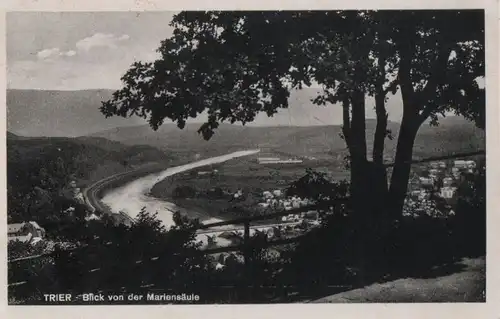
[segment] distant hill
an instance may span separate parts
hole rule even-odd
[[[177,152],[198,152],[208,155],[214,153],[222,153],[237,149],[257,147],[270,152],[280,152],[297,156],[313,156],[319,158],[326,158],[345,154],[345,143],[340,137],[341,125],[299,127],[295,126],[263,127],[244,126],[224,124],[219,127],[211,140],[205,141],[197,132],[200,124],[188,124],[182,131],[173,124],[163,124],[158,131],[154,131],[147,125],[117,128],[93,134],[92,137],[101,137],[126,144],[145,144],[154,146],[161,149]],[[440,120],[440,125],[435,127],[425,124],[421,128],[417,137],[414,148],[417,157],[480,149],[485,147],[485,132],[461,117],[451,116]],[[394,140],[386,139],[387,158],[392,158],[396,146],[399,123],[389,122],[388,127],[393,132]],[[367,123],[367,139],[369,152],[373,143],[373,134],[375,129],[376,121],[368,118]]]
[[[45,136],[72,137],[85,135],[118,127],[133,126],[147,123],[142,119],[135,117],[130,118],[114,117],[106,118],[99,110],[101,102],[111,98],[113,91],[109,90],[56,91],[34,90],[7,90],[7,127],[10,132],[24,136]],[[320,89],[310,88],[305,88],[301,90],[295,90],[290,93],[288,109],[280,109],[273,117],[269,117],[265,114],[258,114],[253,122],[248,125],[255,126],[302,126],[338,124],[342,116],[340,107],[333,105],[323,107],[312,104],[311,100],[318,95]],[[399,101],[395,98],[389,98],[387,104],[390,119],[399,121],[401,109]],[[189,119],[189,123],[202,122],[206,121],[207,114],[202,114],[195,119]],[[367,111],[367,118],[374,117],[374,111],[368,106]]]
[[[109,100],[112,96],[113,90],[50,91],[46,90],[13,90],[7,90],[7,127],[10,132],[24,136],[42,136],[73,137],[85,135],[117,127],[132,126],[147,123],[142,119],[135,117],[130,118],[114,117],[106,118],[99,110],[102,101]],[[323,108],[314,106],[315,112],[311,112],[311,99],[317,96],[318,89],[309,89],[291,92],[288,110],[282,110],[270,118],[263,114],[259,114],[253,125],[267,126],[272,125],[320,125],[325,124],[318,118],[339,118],[333,115],[339,112],[338,108]],[[196,119],[191,119],[190,122],[204,122],[207,114],[202,114]]]
[[[330,125],[341,118],[341,108],[335,106],[325,107],[313,106],[309,100],[317,95],[318,89],[309,88],[291,93],[288,110],[283,110],[271,118],[261,114],[256,121],[249,126],[222,124],[211,141],[204,141],[198,133],[199,123],[189,123],[182,131],[173,123],[164,123],[156,133],[138,117],[127,119],[119,117],[106,118],[98,111],[102,101],[109,99],[112,94],[112,90],[54,91],[20,90],[7,90],[7,111],[8,131],[19,136],[42,136],[63,137],[87,136],[105,138],[100,140],[93,139],[86,141],[104,149],[112,149],[116,147],[111,141],[119,142],[128,145],[148,145],[169,152],[198,152],[204,155],[215,155],[239,149],[252,147],[299,156],[329,157],[333,156],[342,157],[345,152],[345,145],[339,136],[342,128],[338,125]],[[437,154],[484,147],[484,132],[462,118],[451,116],[441,120],[441,125],[437,127],[422,126],[415,144],[415,156],[422,154]],[[389,119],[400,117],[400,103],[393,98],[388,101],[387,108],[390,115]],[[371,147],[376,120],[367,119],[367,144]],[[396,140],[386,140],[387,157],[392,157]],[[390,121],[388,125],[396,139],[399,126],[396,122]],[[367,108],[367,117],[373,116],[371,108]],[[203,121],[202,117],[193,121]]]
[[[7,130],[13,133],[24,136],[41,136],[72,137],[86,135],[118,126],[136,125],[141,122],[137,119],[127,119],[116,117],[106,119],[99,110],[102,101],[110,98],[113,91],[109,90],[56,91],[30,90],[16,90],[8,89],[7,94]]]
[[[51,206],[57,198],[64,197],[68,194],[70,181],[76,181],[78,187],[84,187],[91,183],[114,174],[141,167],[145,165],[156,164],[172,166],[177,165],[178,158],[174,155],[157,149],[149,145],[126,145],[119,142],[93,137],[70,138],[66,137],[25,137],[7,132],[7,190],[8,215],[9,221],[35,220],[45,222],[54,216],[56,208]],[[40,206],[40,194],[44,194],[51,200],[45,201],[48,206]]]
[[[8,132],[7,137],[7,174],[9,185],[17,185],[30,188],[37,183],[37,176],[43,168],[48,172],[56,169],[59,161],[65,168],[63,173],[76,179],[84,181],[94,179],[95,172],[105,167],[121,171],[148,163],[167,163],[177,157],[148,145],[126,145],[116,141],[110,141],[103,138],[87,137],[76,138],[56,137],[40,137],[34,138],[18,136]],[[102,171],[103,177],[109,176],[113,171]]]
[[[87,137],[79,138],[53,137],[23,137],[7,132],[7,158],[8,212],[9,220],[38,220],[51,217],[50,209],[44,211],[47,216],[43,217],[32,215],[40,213],[41,209],[31,209],[32,205],[37,205],[38,198],[33,195],[34,190],[38,190],[52,198],[59,196],[68,186],[70,181],[74,179],[80,187],[114,174],[129,170],[148,164],[159,163],[163,165],[175,165],[177,157],[148,145],[125,145],[119,142],[106,140],[102,138]]]

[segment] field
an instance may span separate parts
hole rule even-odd
[[[256,212],[256,205],[260,200],[260,196],[263,191],[279,189],[283,190],[287,188],[289,184],[303,176],[308,168],[328,173],[333,179],[343,179],[348,178],[348,172],[340,168],[337,163],[317,160],[312,160],[291,164],[259,164],[256,158],[262,155],[255,155],[247,157],[234,159],[224,163],[205,167],[172,176],[156,184],[151,191],[152,196],[173,202],[178,206],[188,210],[201,211],[213,217],[240,217],[244,214],[251,214]],[[179,187],[189,188],[197,191],[197,195],[191,196],[175,196],[174,191]],[[198,194],[206,192],[216,191],[218,188],[227,194],[220,196],[207,196]],[[232,200],[232,195],[240,189],[244,195],[244,200]]]

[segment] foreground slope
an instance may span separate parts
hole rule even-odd
[[[432,278],[412,278],[400,279],[380,284],[374,284],[366,287],[345,292],[326,297],[313,301],[315,303],[367,303],[371,302],[376,303],[401,302],[485,302],[486,276],[485,257],[471,259],[467,258],[456,264],[462,268],[462,269],[452,273]]]

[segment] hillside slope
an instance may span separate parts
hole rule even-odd
[[[77,181],[77,186],[82,187],[93,181],[101,179],[110,175],[128,170],[152,163],[159,163],[167,165],[174,161],[176,157],[147,145],[139,145],[129,146],[100,138],[29,138],[8,134],[7,143],[7,171],[8,193],[8,208],[9,218],[14,220],[30,218],[36,220],[40,220],[32,214],[38,214],[42,209],[31,209],[38,206],[39,199],[37,193],[43,193],[45,197],[54,198],[60,195],[68,186],[70,181]]]
[[[237,149],[260,147],[263,152],[284,153],[294,156],[312,156],[318,158],[327,158],[344,154],[346,149],[344,141],[340,138],[341,126],[317,126],[299,127],[295,126],[259,127],[243,126],[224,124],[218,128],[211,140],[205,141],[197,131],[200,124],[188,124],[183,130],[179,129],[173,124],[163,124],[158,131],[153,131],[148,125],[121,127],[93,134],[92,137],[100,137],[130,145],[139,144],[146,144],[162,149],[169,149],[179,152],[199,152],[207,155],[216,154]],[[416,158],[427,156],[481,149],[485,148],[485,132],[463,118],[455,117],[449,117],[441,120],[440,126],[435,127],[425,124],[420,129],[414,147],[414,154]],[[393,132],[394,140],[386,139],[386,158],[392,158],[396,147],[399,124],[394,122],[389,122],[388,127]],[[368,119],[366,133],[369,153],[373,144],[373,135],[377,121]]]
[[[486,274],[485,257],[470,259],[467,258],[457,263],[462,269],[454,273],[434,278],[407,278],[379,284],[374,284],[366,287],[345,292],[312,301],[314,303],[357,303],[418,302],[485,302]]]

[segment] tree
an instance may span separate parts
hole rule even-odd
[[[457,240],[455,244],[464,253],[469,256],[473,255],[480,256],[486,253],[486,228],[487,223],[486,194],[486,181],[485,158],[481,158],[478,162],[478,166],[476,170],[473,174],[465,174],[464,178],[458,187],[456,196],[457,200],[455,208],[456,218],[455,217],[456,236]]]
[[[176,15],[171,23],[174,28],[173,36],[163,41],[159,49],[162,57],[153,63],[134,63],[122,79],[125,87],[115,92],[112,99],[103,103],[101,110],[106,116],[141,116],[148,120],[153,129],[157,129],[166,119],[174,120],[181,130],[188,119],[208,110],[208,120],[198,130],[208,140],[222,121],[250,123],[260,111],[272,117],[280,108],[287,108],[290,91],[317,83],[322,90],[313,103],[339,105],[343,110],[343,137],[349,151],[350,183],[354,214],[370,226],[372,220],[391,220],[400,218],[407,190],[414,142],[420,126],[427,121],[437,125],[439,115],[454,112],[474,121],[484,128],[484,91],[476,80],[484,76],[484,12],[479,10],[440,11],[334,11],[296,12],[290,11],[258,12],[182,12]],[[403,113],[399,133],[394,166],[389,183],[383,161],[385,139],[393,137],[387,129],[386,102],[389,94],[401,94]],[[367,97],[374,97],[377,121],[371,159],[367,151],[365,110]]]
[[[287,196],[292,196],[296,195],[303,198],[311,199],[319,203],[332,203],[333,201],[346,198],[348,194],[348,186],[345,181],[333,182],[328,179],[325,173],[314,171],[308,168],[305,175],[290,185],[286,192]]]

